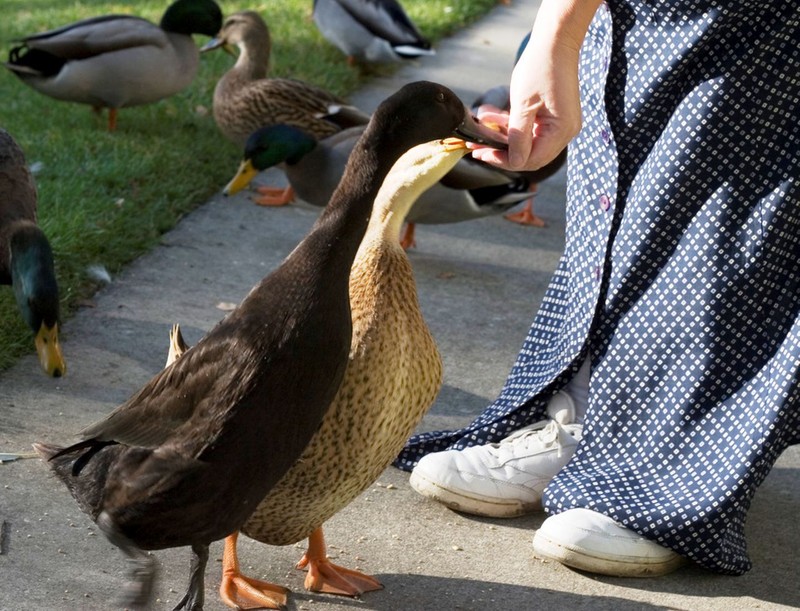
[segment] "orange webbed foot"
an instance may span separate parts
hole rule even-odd
[[[322,528],[318,527],[309,537],[308,547],[306,552],[297,565],[299,569],[308,569],[304,584],[307,590],[347,596],[356,597],[365,592],[382,589],[383,587],[377,579],[360,572],[333,564],[327,557],[327,549]]]
[[[238,532],[228,536],[225,540],[223,559],[223,571],[220,589],[220,595],[224,603],[233,609],[254,609],[258,608],[275,609],[285,609],[287,605],[289,590],[285,587],[242,575],[239,568],[237,549]]]
[[[538,227],[546,227],[546,222],[540,217],[533,213],[533,198],[530,198],[523,209],[518,212],[506,214],[504,217],[508,220],[522,225]]]
[[[375,578],[362,572],[337,565],[326,559],[309,560],[306,554],[296,566],[300,569],[307,568],[308,572],[304,581],[305,588],[309,591],[356,597],[365,592],[379,590],[383,588],[382,584]]]
[[[290,186],[282,188],[260,186],[255,189],[262,196],[253,198],[253,202],[259,205],[266,206],[282,206],[291,203],[295,198],[295,194],[294,189]]]

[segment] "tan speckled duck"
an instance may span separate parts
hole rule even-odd
[[[238,47],[239,55],[234,66],[221,77],[215,88],[213,103],[213,114],[218,127],[225,137],[242,147],[247,137],[259,127],[280,123],[294,125],[305,130],[316,138],[322,138],[335,133],[344,127],[367,124],[369,115],[348,104],[341,98],[319,87],[298,80],[267,77],[271,51],[271,36],[267,25],[258,13],[249,10],[234,13],[227,18],[216,38],[203,47],[203,51],[223,47],[227,49]]]
[[[351,351],[345,378],[329,411],[303,455],[266,497],[240,530],[248,536],[270,545],[288,545],[308,537],[308,549],[297,567],[308,568],[305,586],[311,590],[352,596],[382,587],[375,578],[331,563],[327,558],[322,525],[366,489],[388,467],[436,397],[441,384],[442,366],[438,350],[420,311],[411,265],[397,238],[404,218],[418,196],[433,185],[468,152],[463,141],[454,138],[418,145],[402,156],[390,171],[376,199],[367,232],[354,261],[350,279],[350,294],[353,328]],[[276,586],[241,575],[237,559],[235,535],[226,539],[221,590],[222,598],[229,606],[280,608],[286,601]]]

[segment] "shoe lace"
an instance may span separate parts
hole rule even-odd
[[[556,446],[557,456],[561,456],[565,447],[572,444],[574,437],[564,426],[555,420],[545,420],[518,430],[494,446],[498,447],[511,444],[528,450],[533,444],[544,448]],[[572,425],[569,427],[574,429],[578,425]]]

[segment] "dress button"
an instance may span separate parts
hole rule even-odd
[[[605,128],[601,130],[601,136],[604,143],[604,144],[609,145],[611,140],[610,131]]]
[[[600,206],[604,211],[608,211],[610,209],[611,205],[611,201],[609,197],[605,194],[604,194],[600,196],[599,201]]]

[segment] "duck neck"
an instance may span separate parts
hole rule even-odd
[[[365,134],[361,139],[352,152],[341,181],[318,219],[313,233],[323,240],[332,258],[339,261],[346,260],[352,261],[365,234],[379,189],[390,169],[394,160],[388,160],[374,151],[378,150],[375,143],[370,143],[370,135]]]
[[[10,266],[13,292],[26,323],[36,332],[43,319],[51,327],[58,319],[58,291],[54,268],[52,250],[42,231],[32,223],[25,223],[16,228],[10,239]]]
[[[266,78],[268,72],[271,53],[271,40],[268,30],[255,35],[251,34],[246,35],[238,45],[239,51],[239,55],[235,64],[234,69],[244,78],[248,80],[256,80]]]
[[[399,235],[405,218],[415,202],[428,186],[413,182],[409,184],[400,176],[394,176],[390,173],[384,182],[377,196],[373,209],[373,214],[370,220],[367,231],[370,236],[374,236],[391,243],[397,243],[399,248]]]

